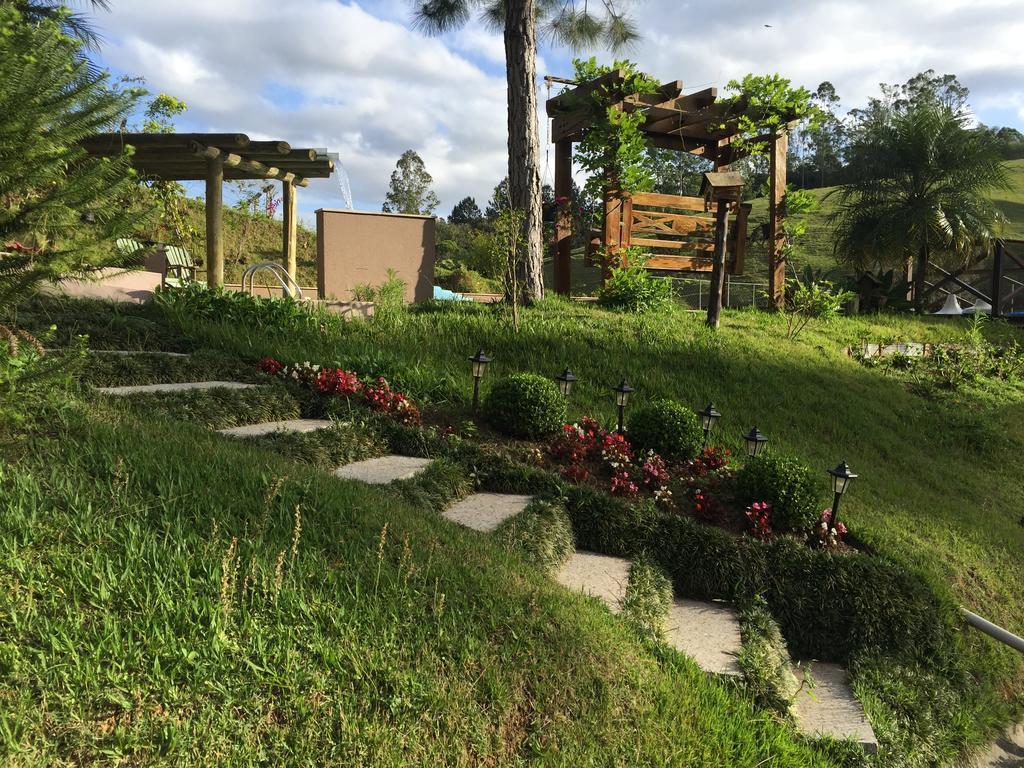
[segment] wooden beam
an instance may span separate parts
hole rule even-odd
[[[991,317],[996,318],[1001,317],[1003,264],[1003,242],[1000,240],[996,240],[994,245],[992,279],[992,308]]]
[[[249,160],[237,154],[223,152],[220,148],[205,146],[194,141],[190,146],[192,152],[196,157],[208,159],[220,158],[225,168],[236,169],[250,175],[254,178],[277,179],[282,179],[290,172],[280,168]],[[333,163],[328,160],[324,167],[328,171],[333,171]]]
[[[955,274],[951,273],[934,263],[930,263],[930,266],[941,274],[944,278],[937,285],[950,281],[954,283],[962,289],[973,295],[976,298],[990,304],[992,303],[991,297],[983,293],[969,284],[959,279]]]
[[[778,310],[783,309],[785,304],[785,286],[786,264],[785,259],[786,237],[784,222],[785,216],[786,175],[787,171],[786,164],[788,145],[788,135],[783,129],[773,138],[770,156],[769,181],[769,235],[768,246],[769,264],[768,269],[769,291],[771,306]]]
[[[648,145],[653,147],[688,153],[698,155],[705,155],[708,147],[705,143],[691,139],[686,139],[679,137],[662,134],[652,133],[645,132],[645,139]]]
[[[622,82],[625,78],[625,73],[621,70],[614,70],[590,81],[582,84],[573,89],[553,97],[546,102],[546,113],[550,118],[561,112],[574,109],[594,90],[599,87],[617,82]]]
[[[212,288],[222,286],[224,281],[223,207],[223,190],[224,168],[222,159],[218,156],[207,159],[205,207],[206,231],[206,251],[207,285]]]
[[[737,212],[736,223],[733,233],[734,240],[733,259],[729,269],[730,274],[742,274],[745,266],[745,257],[748,220],[752,207],[751,203],[741,203]]]
[[[128,144],[138,149],[149,148],[186,148],[193,142],[199,142],[208,145],[220,146],[230,149],[243,149],[251,144],[249,137],[241,133],[173,133],[169,134],[153,133],[127,133],[116,132],[97,134],[87,137],[80,142],[83,147],[90,151],[94,149],[101,152],[118,150]]]
[[[284,265],[288,273],[293,279],[297,279],[297,195],[295,187],[290,181],[282,181],[282,196],[283,224],[282,228]]]
[[[706,321],[706,325],[712,328],[718,328],[720,324],[720,316],[724,283],[726,253],[728,230],[728,215],[729,203],[725,200],[718,200],[715,223],[715,236],[712,272],[710,282],[710,293]]]
[[[687,197],[649,192],[636,192],[631,196],[635,205],[667,207],[698,212],[705,212],[705,207],[703,198]]]
[[[554,289],[556,293],[566,296],[571,295],[571,268],[572,222],[571,202],[572,186],[572,140],[563,138],[555,143],[554,170],[554,193],[556,200],[563,199],[567,202],[556,210],[554,270]]]

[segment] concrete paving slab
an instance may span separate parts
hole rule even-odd
[[[1024,722],[1012,727],[1005,732],[1003,736],[991,744],[973,759],[970,764],[971,768],[1024,768]]]
[[[389,455],[356,462],[336,469],[334,473],[337,477],[359,481],[374,485],[385,485],[398,480],[410,479],[423,470],[432,463],[431,459],[393,455]]]
[[[877,739],[860,703],[853,694],[846,670],[837,664],[812,662],[810,672],[815,684],[812,692],[805,688],[798,693],[794,708],[799,729],[808,736],[830,736],[840,739],[852,739],[870,753],[877,751]],[[795,669],[796,678],[802,682],[802,670]]]
[[[253,424],[218,430],[222,434],[237,437],[255,437],[279,431],[302,432],[309,432],[314,431],[332,426],[333,422],[329,420],[305,419],[294,419]]]
[[[736,658],[742,647],[739,621],[736,612],[726,604],[675,598],[669,609],[666,634],[666,639],[670,645],[694,659],[703,671],[717,674],[737,675],[741,673]]]
[[[580,591],[603,600],[613,612],[619,612],[629,579],[630,562],[626,559],[586,552],[575,552],[562,567],[556,577],[559,583],[570,589]]]
[[[446,519],[481,532],[492,532],[498,528],[502,522],[522,512],[532,500],[532,496],[515,494],[477,493],[469,496],[448,508],[443,514]]]
[[[254,387],[259,385],[254,384],[226,381],[205,381],[201,382],[166,383],[158,384],[122,386],[97,388],[99,392],[107,395],[122,396],[145,393],[164,392],[174,392],[192,390],[227,389],[241,389]]]

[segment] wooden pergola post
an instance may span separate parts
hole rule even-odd
[[[283,231],[283,257],[284,265],[288,273],[292,278],[297,280],[297,197],[295,185],[291,180],[283,180],[282,185]]]
[[[785,286],[786,268],[785,257],[786,235],[784,226],[788,143],[788,135],[785,129],[781,129],[773,135],[771,143],[769,178],[769,237],[768,246],[769,268],[769,292],[772,308],[783,309],[785,304]]]
[[[206,232],[206,251],[207,283],[210,288],[223,286],[224,281],[223,213],[223,190],[224,168],[223,157],[219,156],[207,160],[205,206]]]
[[[572,213],[571,209],[572,181],[572,139],[561,139],[555,143],[554,192],[556,199],[564,199],[564,204],[558,206],[556,214],[555,231],[554,280],[555,293],[569,297],[571,290]]]
[[[729,202],[724,199],[720,199],[717,204],[714,249],[714,259],[710,282],[709,303],[707,313],[706,324],[712,328],[719,328],[722,304],[728,232],[728,222]]]

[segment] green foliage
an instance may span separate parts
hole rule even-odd
[[[747,685],[760,705],[773,710],[783,716],[787,716],[798,689],[798,683],[792,671],[792,664],[786,643],[767,603],[759,594],[749,601],[740,614],[742,649],[737,660]]]
[[[219,380],[226,381],[255,382],[259,380],[254,366],[250,363],[208,352],[202,352],[183,357],[156,353],[124,354],[106,354],[101,350],[90,353],[80,375],[81,380],[98,387]]]
[[[622,603],[622,616],[640,635],[661,641],[664,637],[668,613],[672,600],[672,587],[670,582],[657,564],[643,552],[631,561],[628,581]]]
[[[6,440],[8,431],[22,426],[32,420],[50,419],[71,404],[70,394],[74,375],[80,368],[85,353],[83,340],[78,338],[73,348],[63,355],[46,354],[42,343],[53,338],[54,327],[38,339],[26,330],[0,325],[0,437]]]
[[[645,265],[645,261],[639,249],[629,248],[618,253],[627,266],[612,267],[611,274],[598,291],[598,301],[601,306],[618,311],[637,313],[655,312],[667,308],[672,304],[674,295],[671,281],[666,278],[653,277]]]
[[[782,130],[792,121],[807,121],[811,127],[819,120],[820,111],[812,102],[812,95],[805,87],[792,87],[791,81],[776,73],[769,75],[746,74],[741,80],[731,80],[726,89],[734,94],[727,100],[740,111],[737,121],[740,137],[734,142],[753,154],[764,154],[767,146],[744,141],[758,134]]]
[[[329,427],[308,432],[280,431],[250,438],[253,442],[290,459],[329,472],[347,464],[387,454],[386,446],[380,438],[362,424],[349,421],[335,423]]]
[[[565,399],[552,380],[536,374],[517,373],[500,380],[494,384],[484,399],[483,410],[486,419],[490,425],[502,433],[513,437],[536,438],[543,437],[557,432],[565,422],[567,417]]]
[[[226,321],[256,328],[271,328],[279,330],[296,330],[302,328],[320,328],[339,323],[338,318],[325,310],[321,310],[288,297],[272,298],[255,296],[251,294],[217,288],[211,289],[198,283],[189,283],[178,287],[167,287],[158,291],[155,297],[156,304],[173,315],[198,319]]]
[[[696,457],[700,450],[703,436],[700,421],[692,410],[675,401],[663,399],[642,404],[633,409],[629,417],[627,435],[632,445],[642,451],[652,450],[667,460],[684,461]]]
[[[756,502],[767,502],[772,505],[772,525],[775,530],[781,532],[803,532],[811,529],[821,510],[820,504],[823,473],[816,473],[795,457],[766,452],[755,458],[749,459],[737,473],[737,498],[744,506]]]
[[[495,535],[498,541],[506,548],[516,552],[528,562],[548,574],[554,574],[575,550],[572,528],[563,506],[557,502],[544,500],[533,500],[522,513],[503,523]]]
[[[387,279],[378,286],[374,286],[367,283],[357,284],[352,290],[352,297],[355,302],[374,302],[374,313],[373,317],[375,322],[393,323],[404,309],[407,284],[392,267],[387,272]]]
[[[991,135],[970,129],[967,116],[952,109],[926,101],[905,110],[884,109],[861,123],[847,151],[849,183],[837,189],[838,206],[831,218],[836,230],[836,255],[846,263],[862,269],[899,268],[912,258],[918,260],[915,282],[925,279],[922,270],[932,258],[947,265],[962,263],[979,241],[992,237],[998,216],[990,197],[991,191],[1006,187],[1007,175]]]
[[[431,189],[432,177],[426,170],[424,162],[416,151],[409,149],[404,152],[396,163],[396,169],[392,172],[389,190],[382,208],[384,212],[399,214],[431,215],[440,203],[437,196]]]
[[[136,96],[112,90],[105,74],[97,72],[80,53],[80,44],[63,34],[58,21],[51,19],[29,24],[10,3],[0,8],[0,169],[0,199],[0,240],[17,241],[25,246],[0,255],[0,305],[7,306],[25,296],[39,283],[67,276],[85,276],[119,261],[111,246],[114,239],[130,233],[139,218],[128,204],[136,184],[127,155],[102,159],[90,158],[79,143],[84,137],[116,127],[132,110]]]
[[[251,423],[278,421],[299,418],[300,410],[297,402],[282,385],[275,384],[243,389],[220,388],[201,390],[185,390],[173,392],[139,393],[119,397],[118,401],[137,413],[163,417],[168,419],[193,423],[211,429],[225,429]]]
[[[521,259],[526,250],[524,227],[526,219],[525,211],[508,207],[499,213],[493,224],[494,231],[490,249],[491,262],[490,273],[497,275],[501,283],[504,296],[511,312],[512,327],[515,332],[519,332],[520,304],[526,297],[522,295],[520,289]]]
[[[813,318],[827,323],[839,316],[843,310],[843,305],[854,298],[854,292],[834,287],[832,283],[825,280],[808,282],[801,280],[787,280],[787,298],[786,305],[787,339],[792,339],[799,335]]]
[[[574,160],[588,176],[584,189],[587,195],[602,199],[606,189],[616,189],[625,193],[653,189],[655,178],[648,164],[646,137],[640,129],[646,118],[642,111],[632,112],[612,108],[611,104],[628,95],[654,93],[659,85],[658,81],[639,71],[636,64],[627,60],[617,60],[610,66],[597,64],[594,57],[587,60],[574,59],[575,81],[588,82],[618,69],[624,73],[624,82],[600,85],[591,90],[583,104],[572,106],[589,115],[589,125],[574,152]]]
[[[477,225],[481,223],[483,219],[483,214],[473,197],[467,196],[460,200],[453,208],[448,220],[449,224],[462,225]]]

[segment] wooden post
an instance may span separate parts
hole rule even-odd
[[[719,200],[716,215],[713,269],[711,274],[706,324],[713,328],[719,328],[725,270],[726,251],[728,232],[728,221],[729,203],[725,200]]]
[[[288,273],[292,278],[297,280],[297,197],[295,185],[290,181],[283,181],[282,186],[283,197],[282,201],[283,215],[283,257],[284,265]]]
[[[223,182],[224,174],[222,157],[218,156],[207,160],[205,204],[206,234],[206,262],[208,287],[219,287],[223,285],[224,279],[223,214]]]
[[[784,225],[785,214],[786,174],[786,164],[788,144],[788,135],[783,128],[773,137],[771,148],[769,179],[769,276],[769,291],[772,307],[783,310],[785,302],[785,282],[786,270],[785,255],[786,237]]]
[[[1002,293],[1003,253],[1003,244],[1002,240],[996,239],[994,247],[993,269],[992,276],[991,304],[992,306],[991,317],[996,318],[1001,317]]]
[[[554,193],[556,200],[562,200],[563,204],[559,206],[556,213],[554,271],[554,291],[560,295],[569,296],[571,292],[572,203],[572,139],[561,139],[555,143],[554,178]]]
[[[619,251],[621,238],[622,198],[617,190],[607,190],[605,194],[604,207],[605,214],[604,229],[604,246],[605,252],[602,261],[602,281],[606,281],[611,275],[611,269],[613,261],[618,266]]]

